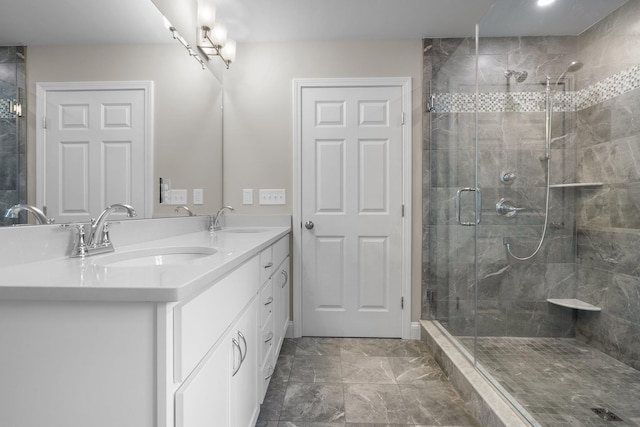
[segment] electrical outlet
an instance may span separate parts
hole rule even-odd
[[[286,189],[259,189],[259,203],[262,205],[282,205],[286,204]]]
[[[186,204],[187,202],[187,190],[185,189],[175,189],[171,190],[171,204],[176,205]]]
[[[196,205],[201,205],[204,203],[203,200],[203,189],[193,189],[193,204]]]
[[[246,205],[252,205],[253,203],[253,189],[243,189],[243,204]]]

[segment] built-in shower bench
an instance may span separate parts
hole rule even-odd
[[[568,308],[587,311],[593,311],[597,312],[601,311],[601,308],[580,300],[576,299],[546,299],[549,303]]]

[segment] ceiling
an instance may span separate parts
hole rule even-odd
[[[548,9],[545,19],[535,19],[537,9],[533,6],[534,0],[499,0],[488,16],[483,18],[495,0],[213,0],[217,8],[218,20],[227,26],[231,37],[240,42],[296,41],[311,40],[362,39],[416,39],[428,37],[462,37],[473,36],[475,23],[483,21],[483,29],[492,28],[492,33],[484,31],[484,35],[497,35],[578,34],[627,0],[559,0],[555,6],[565,9]],[[137,44],[173,42],[169,32],[164,28],[162,17],[150,0],[0,0],[0,45]]]

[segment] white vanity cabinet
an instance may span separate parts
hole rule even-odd
[[[21,299],[12,294],[0,301],[0,426],[23,427],[55,426],[74,427],[112,427],[254,427],[270,376],[273,372],[288,320],[289,285],[283,281],[289,265],[289,233],[265,247],[286,231],[273,231],[276,235],[253,246],[241,246],[245,240],[237,239],[232,242],[241,258],[231,266],[200,268],[190,279],[199,290],[175,299],[149,299],[143,286],[129,296],[116,299],[97,284],[94,289],[65,287],[57,300],[51,297],[51,290],[43,288],[42,297],[26,287],[30,295]],[[160,269],[134,277],[146,286],[152,281],[173,272]],[[164,286],[157,285],[158,295],[166,295]],[[109,295],[112,299],[99,300],[99,295]],[[131,269],[131,274],[145,272]]]
[[[262,349],[259,367],[260,385],[258,399],[261,403],[266,393],[270,380],[274,372],[279,353],[287,330],[289,317],[289,281],[288,277],[289,265],[289,235],[283,237],[260,254],[261,265],[263,272],[262,278],[263,282],[260,294],[261,307],[262,312],[259,335]],[[269,274],[263,274],[266,270]]]
[[[202,294],[174,309],[174,374],[177,383],[187,377],[175,393],[175,427],[236,426],[253,426],[257,418],[259,407],[256,394],[258,349],[256,335],[258,272],[258,256],[249,261]],[[229,328],[224,318],[233,322]],[[226,330],[225,336],[219,336]]]

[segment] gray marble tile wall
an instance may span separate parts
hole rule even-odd
[[[26,203],[26,123],[24,118],[18,119],[9,111],[9,101],[21,97],[25,92],[25,74],[24,47],[0,47],[0,213],[4,213],[8,207],[18,203]],[[0,215],[0,225],[10,225],[13,220],[5,220],[4,215]]]
[[[601,188],[581,190],[577,198],[578,249],[577,254],[577,298],[602,307],[602,313],[578,313],[576,328],[577,338],[640,370],[640,267],[638,261],[640,245],[640,89],[637,88],[578,111],[578,136],[575,142],[577,149],[577,178],[583,182],[602,181],[605,185]],[[585,65],[578,73],[578,88],[587,87],[640,64],[640,0],[631,1],[578,37],[578,58]]]
[[[507,256],[503,243],[504,236],[511,239],[513,251],[524,257],[536,247],[544,220],[546,164],[539,159],[544,153],[544,111],[538,108],[531,109],[530,99],[539,99],[544,87],[540,84],[548,74],[556,77],[575,58],[577,42],[575,37],[515,37],[511,38],[480,38],[480,92],[486,95],[488,109],[480,112],[478,118],[478,185],[482,192],[481,222],[478,228],[459,226],[456,221],[456,192],[463,187],[473,187],[475,180],[475,130],[474,105],[466,106],[454,102],[451,109],[437,102],[452,94],[463,100],[475,90],[475,42],[471,39],[424,39],[425,81],[431,81],[432,94],[436,94],[435,111],[425,113],[424,188],[424,276],[423,297],[425,318],[435,318],[446,324],[453,335],[471,335],[474,330],[474,235],[477,230],[478,268],[477,313],[479,335],[540,336],[574,336],[574,318],[570,311],[550,307],[545,298],[575,296],[575,213],[571,189],[551,192],[550,226],[540,255],[530,262],[521,263]],[[551,173],[553,183],[573,182],[575,178],[575,149],[576,123],[574,111],[554,114]],[[495,214],[495,204],[501,198],[508,198],[526,209],[515,218],[505,218]],[[462,196],[462,221],[472,221],[474,200],[472,191]],[[527,71],[529,78],[523,82],[505,78],[504,72],[508,69]],[[510,186],[499,181],[500,171],[515,171],[516,179]],[[526,109],[518,99],[528,100]],[[572,87],[568,84],[561,87],[568,90]]]

